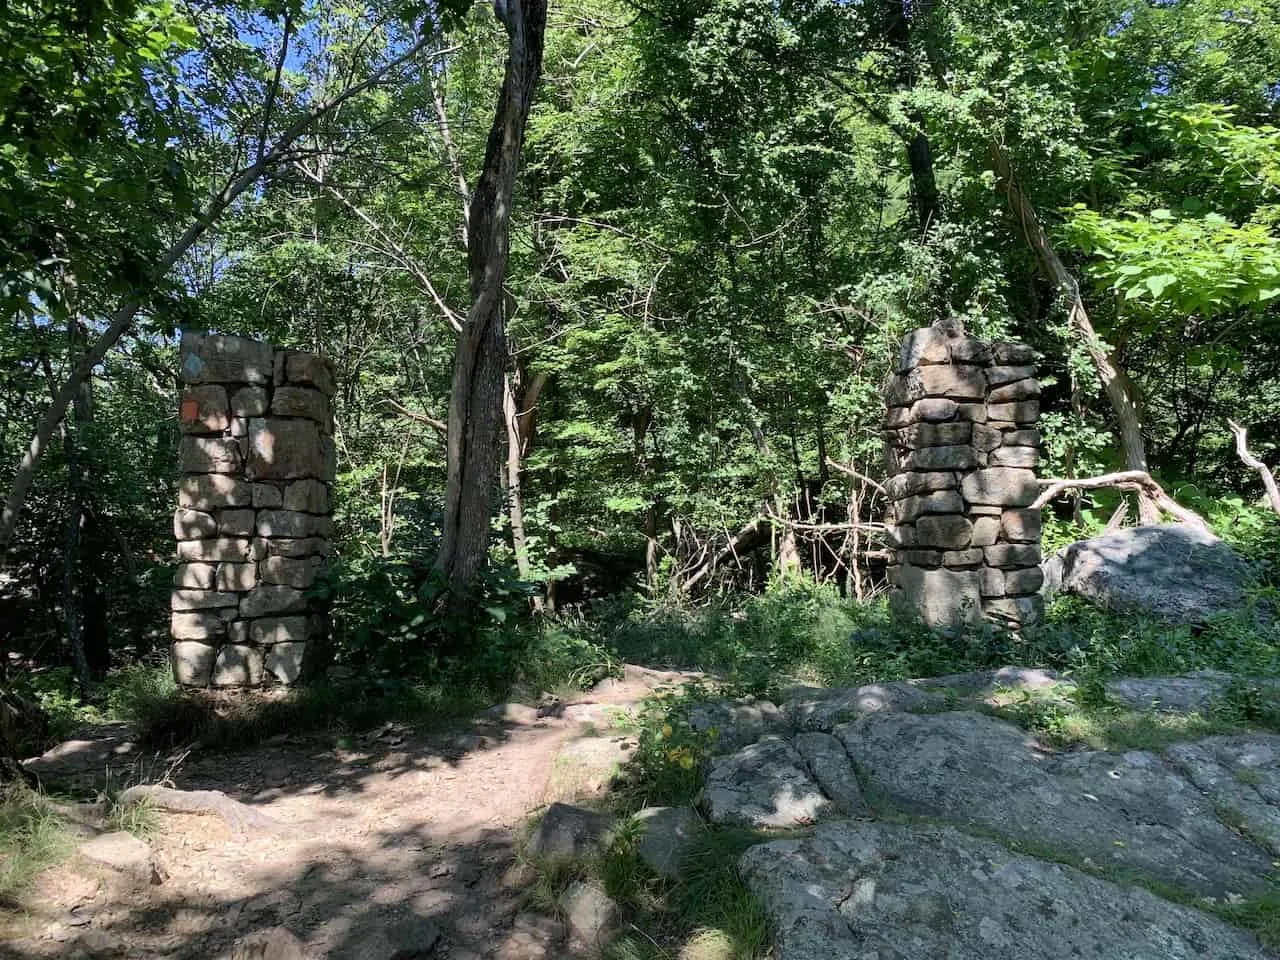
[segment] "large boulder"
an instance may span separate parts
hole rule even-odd
[[[1035,957],[1070,957],[1082,960],[1261,960],[1267,955],[1252,936],[1199,911],[1165,901],[1140,888],[1117,885],[1062,865],[1013,852],[999,844],[942,827],[837,821],[819,826],[809,838],[779,840],[749,848],[739,864],[747,884],[764,902],[775,932],[778,960],[832,960],[836,958],[893,958],[897,960],[1018,960]]]
[[[1146,878],[1203,898],[1256,894],[1268,889],[1273,856],[1219,821],[1213,801],[1160,757],[1140,750],[1120,754],[1094,750],[1057,754],[1043,750],[1026,731],[989,716],[968,711],[927,715],[874,713],[836,730],[857,767],[865,790],[903,812],[931,816],[1065,859]]]
[[[128,726],[120,722],[100,726],[87,731],[85,739],[72,739],[59,744],[39,756],[23,760],[23,766],[28,773],[37,777],[43,789],[76,794],[94,794],[107,788],[113,777],[117,779],[137,761],[139,749]]]
[[[1045,563],[1046,591],[1072,593],[1111,609],[1143,611],[1170,623],[1200,623],[1213,614],[1240,608],[1250,575],[1248,565],[1230,546],[1207,531],[1188,524],[1126,528],[1065,547]]]

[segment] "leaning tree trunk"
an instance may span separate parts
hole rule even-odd
[[[1126,471],[1149,472],[1139,410],[1134,400],[1131,382],[1116,365],[1105,343],[1096,333],[1084,304],[1077,281],[1058,257],[1030,202],[1013,173],[1006,150],[999,143],[992,143],[992,156],[997,175],[1005,190],[1012,210],[1028,243],[1047,276],[1070,300],[1069,325],[1080,337],[1097,372],[1117,420]],[[1143,491],[1138,494],[1141,523],[1159,523],[1159,509],[1153,500]]]
[[[468,227],[468,262],[472,305],[457,339],[448,417],[447,470],[442,541],[435,567],[444,573],[454,607],[464,606],[473,592],[487,556],[498,472],[498,444],[503,432],[503,384],[507,357],[503,310],[503,285],[508,261],[510,212],[524,133],[541,67],[547,7],[546,0],[507,0],[504,22],[508,36],[508,55],[504,79],[487,144],[484,165],[471,200]]]

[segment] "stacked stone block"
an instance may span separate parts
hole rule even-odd
[[[184,686],[252,687],[298,680],[307,644],[325,629],[324,616],[317,603],[306,595],[332,548],[331,486],[335,467],[331,403],[335,387],[332,365],[324,358],[242,338],[187,333],[181,344],[180,478],[174,525],[178,558],[171,604],[171,661],[176,681]]]
[[[895,605],[932,626],[979,622],[984,618],[1011,628],[1031,625],[1042,617],[1041,524],[1039,511],[1028,509],[1040,491],[1035,473],[1039,452],[1039,383],[1035,376],[1035,353],[1024,344],[983,342],[954,329],[932,327],[915,331],[903,339],[896,371],[887,383],[885,433],[889,477],[886,488],[890,504],[887,519],[893,558],[888,572]]]

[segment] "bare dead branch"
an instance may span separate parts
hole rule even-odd
[[[731,556],[735,556],[740,548],[745,544],[749,544],[760,535],[763,527],[768,525],[766,517],[757,517],[744,526],[736,535],[730,538],[728,544],[702,565],[686,579],[682,587],[686,591],[691,589]]]
[[[829,458],[825,461],[829,467],[840,473],[867,484],[873,487],[882,494],[886,493],[885,489],[881,484],[848,466],[837,462]]]
[[[1064,479],[1041,479],[1040,484],[1046,488],[1031,505],[1030,509],[1040,509],[1061,493],[1070,489],[1088,489],[1111,488],[1132,490],[1154,502],[1160,509],[1181,521],[1208,530],[1208,524],[1198,514],[1176,503],[1146,471],[1130,470],[1088,478]]]
[[[1129,505],[1127,500],[1121,500],[1118,506],[1109,519],[1104,532],[1109,533],[1119,529],[1128,513]]]
[[[1235,439],[1236,451],[1242,462],[1248,467],[1257,471],[1263,483],[1269,503],[1273,511],[1280,515],[1280,493],[1274,475],[1269,467],[1248,450],[1246,429],[1232,419],[1227,421]]]
[[[425,414],[408,409],[393,399],[383,399],[382,403],[390,407],[403,416],[415,421],[426,424],[442,435],[447,434],[447,424],[443,421]]]

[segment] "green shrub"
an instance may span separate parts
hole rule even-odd
[[[142,725],[150,724],[157,713],[164,712],[177,693],[178,688],[168,664],[156,664],[138,663],[121,669],[108,676],[106,683],[106,699],[107,713],[110,717],[127,720]]]
[[[693,804],[701,788],[704,764],[714,746],[717,733],[694,731],[688,719],[692,706],[711,697],[711,691],[699,683],[687,683],[677,694],[650,697],[643,702],[637,720],[637,745],[622,772],[622,785],[614,792],[623,813],[631,813],[647,806],[671,806]]]

